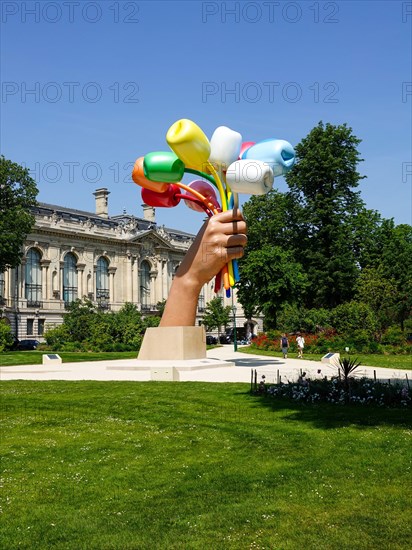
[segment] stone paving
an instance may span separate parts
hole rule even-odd
[[[279,376],[283,382],[290,380],[296,380],[302,371],[306,372],[307,377],[311,378],[327,376],[329,378],[337,373],[337,369],[324,363],[302,359],[287,359],[234,352],[232,345],[226,345],[207,351],[207,358],[216,360],[216,363],[226,365],[210,368],[195,368],[191,370],[180,370],[179,375],[180,381],[229,382],[250,382],[252,370],[256,370],[258,382],[264,374],[268,383],[276,382]],[[60,366],[32,365],[0,367],[0,381],[24,379],[29,380],[55,380],[146,381],[151,380],[150,366],[145,367],[137,366],[137,360],[133,359],[121,360],[90,362],[64,363]],[[361,366],[356,372],[356,376],[365,376],[382,380],[405,380],[406,376],[412,381],[412,370],[400,370]],[[172,366],[174,362],[164,362]]]

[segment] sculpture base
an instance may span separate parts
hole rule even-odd
[[[206,334],[203,326],[180,326],[178,327],[153,327],[146,329],[145,335],[142,344],[138,357],[138,361],[157,360],[178,360],[201,359],[206,358]]]
[[[328,353],[322,357],[321,362],[333,367],[338,367],[339,363],[340,355],[340,353],[334,353],[330,352],[332,353]]]

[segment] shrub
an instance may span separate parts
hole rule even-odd
[[[66,325],[62,324],[51,328],[46,331],[44,336],[47,344],[53,351],[57,351],[63,349],[63,346],[70,341],[70,335]]]
[[[0,352],[11,349],[13,345],[13,338],[11,330],[10,325],[3,320],[0,320]]]
[[[352,301],[340,305],[333,309],[331,313],[331,321],[333,326],[339,334],[342,334],[350,336],[360,330],[365,331],[368,339],[372,339],[377,329],[376,319],[372,310],[368,305],[360,302]]]
[[[66,343],[61,345],[58,349],[58,351],[71,352],[77,352],[82,351],[82,347],[79,342],[68,342]]]
[[[330,311],[322,308],[316,309],[309,309],[301,308],[295,305],[286,304],[279,313],[277,319],[277,324],[285,330],[285,332],[294,332],[299,331],[313,334],[331,326],[330,317]]]
[[[401,346],[406,344],[406,336],[399,326],[390,326],[384,333],[381,340],[382,344],[387,344],[395,346]]]
[[[69,307],[64,319],[63,324],[48,330],[45,335],[46,341],[53,351],[78,351],[82,350],[103,351],[120,351],[139,350],[144,332],[148,326],[157,326],[160,321],[160,317],[148,317],[144,319],[134,304],[126,303],[118,313],[97,311],[93,303],[88,300],[82,301],[78,300]]]
[[[350,348],[354,349],[359,352],[369,351],[368,350],[371,338],[371,336],[367,330],[361,329],[357,329],[352,332],[349,340],[349,344]]]

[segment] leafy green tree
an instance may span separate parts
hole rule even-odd
[[[264,244],[261,249],[252,250],[247,253],[245,260],[241,262],[241,279],[238,286],[238,297],[243,306],[250,307],[254,306],[265,315],[265,329],[276,328],[277,313],[283,303],[290,301],[298,301],[306,290],[307,279],[300,265],[293,257],[292,253],[279,247],[268,244]]]
[[[156,306],[157,310],[156,316],[158,317],[162,317],[166,304],[166,299],[162,299],[164,300],[157,302]]]
[[[388,221],[382,218],[378,212],[364,208],[360,208],[355,216],[350,219],[350,225],[352,229],[353,243],[354,252],[357,264],[362,269],[367,267],[379,265],[382,252],[383,242],[386,238],[385,233],[385,227]]]
[[[221,297],[215,297],[207,303],[205,309],[203,317],[203,323],[207,331],[210,331],[216,329],[218,330],[218,334],[220,335],[221,327],[226,327],[230,323],[231,313],[231,306],[224,306]]]
[[[332,326],[336,329],[339,334],[350,336],[361,330],[366,334],[367,338],[373,338],[378,327],[375,315],[370,306],[366,304],[352,300],[352,301],[339,305],[331,311],[331,320]]]
[[[259,250],[265,245],[279,246],[289,251],[299,231],[300,220],[297,211],[299,206],[295,198],[289,193],[282,193],[274,189],[264,196],[252,196],[245,204],[243,208],[243,213],[248,226],[248,242],[246,254],[250,251]]]
[[[78,299],[67,305],[67,312],[64,318],[64,324],[67,331],[70,336],[70,342],[81,342],[85,341],[89,338],[92,324],[98,314],[97,307],[88,299],[86,298],[83,300]]]
[[[330,319],[330,311],[322,308],[314,309],[307,309],[293,304],[285,303],[282,308],[278,316],[277,321],[278,326],[285,332],[293,332],[300,331],[306,333],[316,333],[331,326]]]
[[[153,316],[143,318],[141,313],[134,304],[125,303],[119,312],[104,312],[88,299],[74,301],[70,304],[64,318],[63,324],[49,330],[45,334],[46,342],[55,350],[62,349],[91,349],[97,351],[106,351],[139,350],[145,330],[150,326],[158,326],[161,317]]]
[[[245,255],[240,262],[241,277],[238,286],[238,298],[244,309],[246,316],[251,318],[255,313],[264,313],[266,326],[270,328],[275,327],[277,311],[285,300],[294,303],[301,298],[306,286],[306,278],[295,255],[292,243],[296,228],[293,224],[292,212],[298,207],[291,195],[273,190],[265,196],[253,196],[244,206],[243,212],[248,225],[248,245],[245,251]]]
[[[394,281],[398,293],[396,311],[397,309],[397,319],[403,330],[405,321],[411,318],[412,312],[412,226],[405,224],[395,226],[393,220],[388,220],[384,226],[385,236],[382,240],[382,248],[380,268],[384,276]]]
[[[388,327],[396,321],[397,313],[397,306],[399,298],[395,280],[389,277],[385,276],[382,269],[370,267],[362,270],[357,282],[356,293],[357,300],[368,305],[374,313],[380,334]]]
[[[65,324],[62,324],[57,326],[51,327],[47,327],[45,334],[45,338],[47,345],[51,347],[55,351],[61,350],[66,343],[70,342],[70,334]]]
[[[38,191],[35,182],[29,175],[29,170],[7,159],[3,156],[0,156],[0,273],[5,271],[7,267],[15,267],[19,265],[22,257],[22,246],[28,234],[34,226],[35,219],[30,210],[36,204],[36,198]]]
[[[305,302],[308,307],[321,307],[330,308],[351,299],[358,272],[358,266],[355,253],[356,227],[353,223],[354,217],[364,210],[364,204],[356,190],[362,177],[356,167],[361,160],[357,147],[361,141],[352,134],[352,130],[345,124],[338,126],[320,123],[295,147],[297,162],[295,166],[285,177],[296,206],[291,212],[296,230],[294,235],[292,247],[296,252],[310,283]]]

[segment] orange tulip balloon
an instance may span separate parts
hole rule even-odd
[[[169,184],[164,182],[155,182],[150,180],[145,177],[144,172],[144,167],[143,165],[144,157],[139,157],[136,161],[132,173],[132,178],[135,183],[144,188],[159,193],[164,193],[167,189]]]

